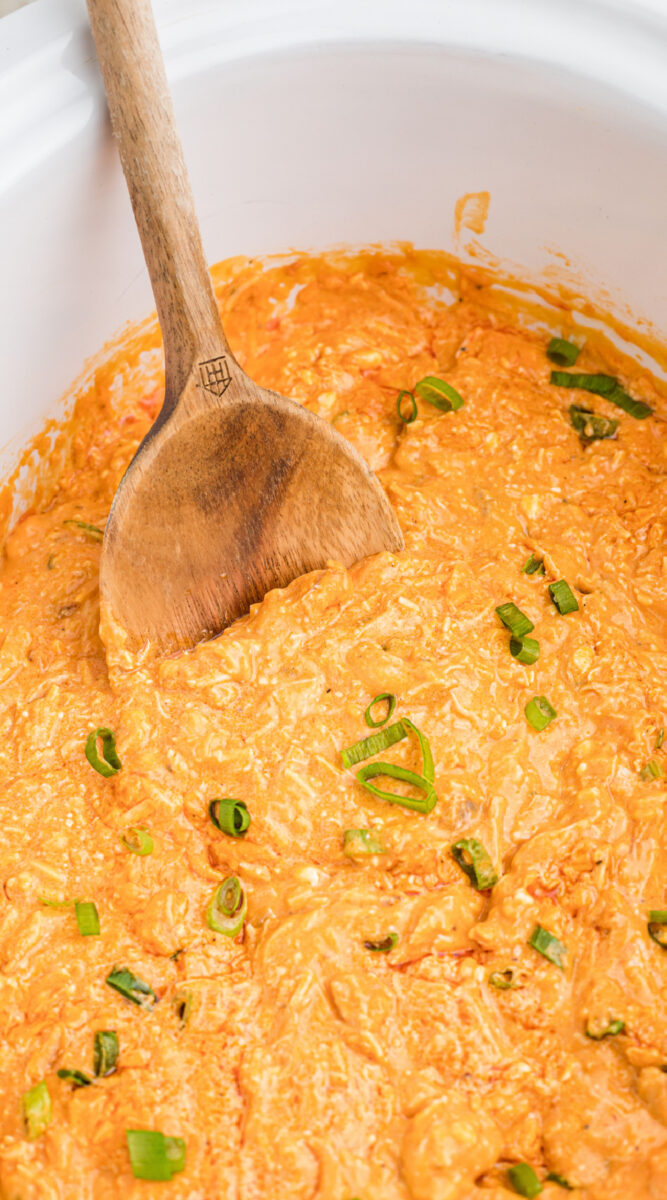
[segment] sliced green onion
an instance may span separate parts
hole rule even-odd
[[[545,571],[545,567],[543,559],[537,558],[532,552],[526,561],[521,572],[530,575],[537,573],[544,575]]]
[[[556,711],[544,696],[536,696],[528,702],[524,710],[526,718],[533,729],[539,732],[543,731],[555,718],[557,715]]]
[[[357,773],[357,779],[369,792],[391,803],[426,814],[432,811],[438,801],[432,782],[423,776],[391,763],[376,762],[362,767]],[[424,792],[424,797],[413,798],[379,788],[368,781],[379,776],[384,776],[402,781]]]
[[[511,1166],[508,1171],[508,1179],[514,1191],[523,1197],[532,1198],[540,1194],[543,1189],[543,1186],[533,1168],[527,1163],[524,1162]]]
[[[403,423],[408,424],[414,422],[418,414],[417,404],[414,394],[410,391],[405,389],[399,392],[397,400],[397,410],[399,418]],[[409,398],[411,407],[410,412],[406,415],[403,408],[403,401],[405,397]]]
[[[652,408],[644,402],[638,401],[631,397],[614,377],[603,374],[582,374],[553,371],[550,377],[551,384],[555,386],[581,389],[604,397],[630,415],[638,419],[645,419],[653,412]]]
[[[28,1140],[34,1140],[44,1133],[50,1123],[52,1114],[51,1100],[46,1081],[41,1081],[22,1095],[21,1104],[24,1126]]]
[[[509,629],[513,636],[520,638],[529,633],[534,629],[534,625],[526,615],[522,613],[515,604],[511,602],[507,602],[496,608],[495,610],[502,623]]]
[[[91,731],[87,739],[85,747],[85,755],[91,766],[99,773],[105,777],[110,777],[116,774],[122,767],[122,763],[116,751],[115,736],[110,729],[102,727]],[[100,758],[97,747],[98,739],[102,742],[102,758]]]
[[[119,1055],[119,1045],[118,1034],[114,1031],[108,1030],[104,1031],[97,1031],[94,1035],[93,1064],[95,1077],[107,1077],[115,1071]]]
[[[549,360],[558,366],[565,367],[573,366],[576,362],[580,353],[580,348],[574,344],[564,339],[557,337],[552,337],[548,345],[546,353]]]
[[[352,858],[382,854],[386,854],[386,850],[380,841],[366,828],[350,829],[344,831],[343,848],[345,855]]]
[[[173,999],[173,1006],[177,1017],[182,1027],[186,1026],[189,1020],[193,1003],[193,993],[188,990],[176,992]]]
[[[452,413],[458,408],[463,408],[463,396],[459,395],[456,388],[452,388],[451,383],[445,383],[445,379],[438,379],[438,376],[425,376],[416,383],[414,389],[419,397],[444,413]]]
[[[625,1021],[621,1019],[603,1020],[589,1018],[586,1025],[585,1032],[586,1036],[592,1040],[601,1040],[607,1037],[619,1034],[625,1030]]]
[[[491,889],[498,882],[498,874],[485,848],[478,840],[472,838],[468,839],[461,839],[451,846],[451,851],[454,858],[476,889],[481,891]]]
[[[528,944],[537,951],[550,962],[564,970],[562,959],[567,952],[566,946],[556,937],[538,924],[528,940]]]
[[[153,838],[147,830],[143,827],[130,827],[126,834],[121,836],[121,840],[128,850],[138,856],[145,856],[149,855],[153,852],[154,846]]]
[[[499,990],[508,990],[516,987],[515,978],[515,969],[511,967],[501,971],[495,971],[490,974],[488,981],[490,985]]]
[[[596,413],[591,410],[572,404],[569,409],[570,422],[582,441],[588,443],[613,437],[617,430],[619,422]]]
[[[667,910],[649,910],[649,917],[648,930],[650,938],[663,949],[667,951]]]
[[[520,662],[527,665],[532,665],[538,660],[540,652],[539,642],[535,639],[529,637],[517,638],[512,635],[509,646],[511,654]]]
[[[60,909],[72,907],[75,902],[72,900],[56,900],[40,895],[38,898],[40,903],[45,906]]]
[[[63,1069],[57,1071],[58,1077],[71,1083],[74,1089],[92,1085],[93,1080],[84,1072],[77,1070]]]
[[[88,535],[94,541],[103,542],[104,530],[84,521],[73,519],[68,519],[62,523],[66,526],[72,526],[77,528]]]
[[[157,1181],[170,1181],[174,1175],[184,1169],[186,1160],[186,1145],[182,1138],[165,1136],[162,1132],[145,1130],[126,1130],[126,1139],[133,1176],[138,1179]]]
[[[566,615],[579,609],[578,603],[566,580],[562,579],[547,586],[554,604],[561,615]]]
[[[454,387],[437,377],[427,376],[414,385],[414,392],[422,399],[444,412],[448,412],[460,409],[464,403],[463,399]]]
[[[408,736],[403,721],[398,721],[359,741],[341,752],[341,756],[344,767],[348,768],[384,750]]]
[[[656,759],[650,759],[642,769],[640,774],[642,779],[649,782],[653,780],[663,778],[665,773],[661,764]]]
[[[429,783],[434,784],[435,778],[435,769],[430,744],[428,739],[409,718],[403,718],[403,723],[407,729],[415,734],[419,743],[422,759],[422,769],[421,774]]]
[[[383,939],[376,941],[364,940],[364,948],[369,951],[380,953],[388,953],[397,945],[399,938],[398,934],[392,931]]]
[[[574,1185],[569,1182],[565,1177],[555,1172],[549,1172],[546,1176],[546,1181],[554,1183],[567,1190],[574,1190]]]
[[[156,999],[156,995],[152,988],[142,980],[135,976],[126,968],[115,967],[105,979],[108,985],[134,1004],[147,1009],[151,1009]]]
[[[206,920],[209,928],[230,938],[235,937],[241,932],[246,917],[247,903],[244,890],[237,876],[232,875],[226,878],[216,889],[207,907],[206,914]]]
[[[93,902],[84,901],[86,902],[75,902],[75,914],[79,933],[83,936],[98,936],[100,933],[100,926],[98,910]]]
[[[660,749],[663,743],[665,732],[664,727],[658,731],[656,741],[656,749]]]
[[[396,695],[391,693],[386,692],[377,695],[371,701],[365,711],[364,718],[367,725],[371,728],[377,728],[385,724],[392,716],[396,707],[397,701]],[[387,707],[385,714],[378,720],[374,720],[372,711],[375,706],[381,703],[385,703]]]
[[[213,799],[209,805],[209,815],[212,822],[217,828],[229,836],[237,838],[245,835],[251,823],[251,818],[245,802],[228,797]]]

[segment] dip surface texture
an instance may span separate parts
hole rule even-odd
[[[667,1198],[667,956],[648,912],[667,908],[666,745],[667,609],[665,405],[646,371],[628,375],[609,352],[584,348],[574,370],[612,374],[656,413],[638,421],[601,396],[551,385],[546,338],[487,305],[487,290],[462,280],[459,300],[444,296],[451,269],[443,257],[408,252],[297,258],[279,266],[236,260],[217,269],[217,291],[232,346],[249,375],[332,420],[380,475],[404,530],[406,551],[312,574],[274,593],[216,641],[162,662],[130,658],[111,626],[99,637],[98,535],[76,522],[103,528],[119,478],[159,408],[162,387],[158,335],[153,326],[112,355],[77,401],[48,504],[26,514],[8,537],[0,581],[0,1031],[0,1194],[4,1200],[53,1200],[172,1197],[176,1200],[500,1200],[513,1192],[508,1169],[528,1163],[550,1200],[567,1194],[553,1172],[590,1200]],[[409,717],[431,743],[438,803],[426,816],[371,795],[341,763],[341,751],[371,733],[363,714],[374,695],[397,696],[392,722]],[[128,1129],[156,1130],[186,1142],[186,1167],[161,1183],[133,1179],[125,1134]],[[205,918],[212,895],[229,875],[238,875],[248,900],[245,926],[235,939],[213,931]],[[431,374],[457,388],[464,407],[445,413],[417,396],[418,419],[406,425],[397,416],[397,395]],[[510,601],[533,622],[540,658],[519,662],[495,609]],[[450,851],[461,838],[482,843],[499,877],[491,890],[477,891]],[[122,768],[108,778],[93,770],[83,751],[91,730],[112,729]],[[225,835],[208,817],[216,796],[245,801],[252,823],[242,838]],[[571,403],[619,422],[614,436],[586,443],[569,420]],[[125,968],[154,991],[155,1003],[133,1004],[104,982],[114,967]],[[115,1031],[120,1051],[114,1072],[93,1074],[94,1034]],[[411,730],[379,758],[420,773],[423,756]],[[20,1098],[43,1080],[51,1099],[28,1138]],[[344,852],[344,831],[368,829],[384,853]],[[73,901],[95,902],[101,934],[81,936]],[[537,925],[564,945],[560,965],[529,944]],[[541,696],[558,715],[540,733],[523,710]],[[547,586],[566,579],[579,608],[562,616]],[[148,831],[153,852],[137,855],[121,840]],[[84,1071],[94,1082],[80,1087],[57,1071]],[[407,790],[396,779],[376,778],[383,790]],[[394,934],[385,953],[366,948]],[[522,572],[530,555],[544,567]]]

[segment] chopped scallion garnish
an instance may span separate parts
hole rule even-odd
[[[182,1138],[165,1136],[162,1132],[145,1130],[126,1130],[126,1138],[132,1171],[135,1178],[156,1181],[170,1181],[174,1174],[184,1170],[186,1159],[186,1145]]]
[[[369,764],[357,771],[357,778],[362,785],[373,794],[392,803],[423,813],[431,812],[438,800],[434,788],[435,773],[432,753],[428,739],[409,718],[405,718],[398,724],[403,726],[403,737],[408,730],[417,735],[422,757],[422,773],[418,774],[394,764],[383,762]],[[405,782],[424,792],[424,796],[416,799],[382,789],[367,781],[379,776],[385,776]],[[395,727],[390,726],[373,737],[377,737]]]
[[[418,414],[417,404],[414,394],[409,390],[405,389],[399,392],[397,400],[397,410],[399,418],[403,423],[408,424],[414,422]],[[406,413],[404,405],[404,398],[408,397],[410,404],[410,410]]]
[[[648,932],[651,939],[663,949],[667,951],[667,910],[649,910]]]
[[[664,778],[665,773],[661,763],[654,759],[650,759],[644,766],[641,771],[641,778],[646,781],[649,782],[653,780]]]
[[[455,388],[438,377],[427,376],[414,385],[414,392],[422,399],[444,412],[448,412],[460,409],[464,405],[464,400]]]
[[[644,419],[651,415],[653,410],[650,406],[631,397],[614,377],[603,374],[584,374],[553,371],[550,377],[551,384],[558,387],[576,388],[600,395],[636,419]]]
[[[154,846],[153,838],[145,828],[141,827],[131,827],[126,834],[121,836],[121,840],[128,850],[138,856],[145,856],[149,855],[153,852]]]
[[[348,829],[344,831],[343,848],[345,855],[351,858],[364,857],[387,853],[381,842],[366,827],[358,829]]]
[[[554,1183],[567,1190],[574,1190],[574,1185],[569,1182],[565,1177],[556,1172],[549,1172],[546,1176],[546,1181]]]
[[[435,778],[435,771],[433,759],[429,741],[425,734],[408,718],[403,718],[403,722],[407,729],[415,734],[419,743],[422,759],[422,774],[425,779],[432,784],[434,784]]]
[[[470,838],[468,839],[461,839],[452,845],[451,850],[454,859],[468,877],[475,888],[481,891],[491,889],[498,882],[498,874],[484,846],[476,839]]]
[[[397,698],[395,694],[386,692],[377,695],[371,701],[365,711],[364,718],[367,725],[371,728],[378,728],[384,725],[392,716],[395,710],[397,702]],[[379,720],[375,720],[373,716],[373,710],[377,704],[386,704],[386,710]]]
[[[526,665],[532,665],[538,660],[540,652],[539,642],[535,639],[529,637],[517,638],[512,636],[509,643],[510,652],[518,661]]]
[[[522,573],[530,575],[537,573],[544,575],[545,571],[544,561],[531,553],[529,557],[526,561],[522,569]]]
[[[189,1020],[193,1003],[193,993],[189,990],[185,990],[176,992],[173,998],[173,1006],[177,1017],[182,1027],[186,1026]]]
[[[96,906],[93,902],[86,901],[82,902],[75,902],[75,914],[79,933],[83,936],[98,936],[100,932],[99,914]]]
[[[62,1068],[57,1071],[58,1077],[71,1083],[74,1089],[89,1086],[94,1082],[85,1072],[78,1070],[73,1070]]]
[[[513,968],[509,967],[501,971],[495,971],[490,974],[488,981],[490,985],[499,990],[507,990],[512,989],[516,986],[515,979],[515,972]]]
[[[377,941],[365,940],[364,945],[365,949],[372,952],[385,953],[389,952],[397,945],[399,938],[397,933],[392,931],[383,939]]]
[[[557,337],[552,337],[547,347],[547,356],[549,360],[558,366],[565,367],[573,366],[576,362],[580,353],[580,348],[574,344],[564,339]]]
[[[344,767],[348,768],[386,749],[406,737],[407,733],[403,721],[398,721],[359,741],[341,752],[341,756]]]
[[[582,441],[587,444],[597,440],[603,440],[613,437],[617,430],[619,422],[596,413],[591,410],[572,404],[569,409],[570,422]]]
[[[523,1162],[514,1165],[508,1169],[508,1179],[515,1192],[524,1197],[531,1198],[535,1197],[541,1193],[543,1186],[533,1168],[527,1163]]]
[[[432,783],[423,776],[394,764],[383,762],[376,762],[362,767],[357,773],[357,779],[369,792],[391,803],[425,814],[430,813],[437,803],[437,797]],[[424,793],[423,797],[412,798],[377,787],[369,781],[381,775],[404,782],[418,789]]]
[[[501,605],[495,609],[496,613],[505,627],[508,628],[514,637],[520,638],[529,633],[534,629],[534,625],[526,615],[512,602],[508,602]]]
[[[216,889],[207,907],[206,914],[206,920],[210,929],[231,938],[235,937],[242,931],[247,911],[247,903],[244,890],[237,876],[232,875],[226,878]]]
[[[580,609],[578,603],[574,595],[567,582],[563,579],[548,585],[548,589],[554,604],[561,615],[566,615]]]
[[[110,729],[101,727],[91,731],[87,739],[85,747],[85,755],[91,766],[99,773],[105,777],[110,777],[116,774],[122,767],[122,763],[116,751],[115,736]],[[102,758],[100,758],[97,747],[98,739],[102,744]]]
[[[586,1036],[592,1040],[601,1040],[607,1037],[617,1035],[625,1030],[625,1021],[621,1019],[601,1019],[589,1018],[586,1024],[585,1031]]]
[[[562,958],[567,952],[566,946],[556,937],[538,924],[533,931],[528,941],[530,945],[550,962],[564,970]]]
[[[46,1082],[42,1080],[22,1095],[21,1104],[24,1126],[28,1140],[34,1140],[44,1133],[50,1123],[52,1112],[50,1096]]]
[[[155,993],[149,985],[134,975],[126,968],[115,967],[105,979],[108,985],[134,1004],[147,1009],[151,1009],[156,999]]]
[[[212,823],[220,830],[230,836],[236,838],[244,836],[251,823],[250,814],[244,801],[234,799],[229,797],[213,799],[209,805],[209,813]]]
[[[524,710],[526,718],[533,729],[539,732],[543,731],[556,717],[557,713],[545,696],[536,696],[528,702]]]
[[[107,1030],[95,1032],[94,1037],[93,1062],[94,1074],[98,1077],[106,1077],[115,1071],[119,1055],[119,1045],[118,1034],[114,1031]]]
[[[104,535],[103,530],[87,522],[74,519],[68,519],[62,523],[66,526],[72,526],[77,528],[89,536],[94,541],[102,542]]]
[[[655,748],[658,750],[661,748],[664,740],[665,733],[664,726],[658,730],[656,740],[656,744]]]

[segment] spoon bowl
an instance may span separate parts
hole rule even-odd
[[[204,256],[195,209],[149,0],[86,0],[114,130],[156,302],[165,354],[165,399],[159,416],[135,455],[118,488],[105,531],[100,572],[102,620],[121,625],[131,650],[150,644],[160,653],[193,645],[220,632],[269,591],[334,559],[347,565],[382,550],[398,551],[404,546],[400,528],[383,489],[360,455],[329,425],[298,404],[256,385],[242,370],[227,345]]]

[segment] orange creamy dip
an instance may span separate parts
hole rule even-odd
[[[665,779],[641,777],[649,759],[667,767],[657,733],[667,722],[666,449],[663,419],[634,420],[598,397],[550,386],[545,338],[486,305],[486,293],[467,283],[451,307],[433,295],[449,270],[443,257],[405,253],[298,259],[274,268],[236,261],[218,270],[220,302],[232,345],[249,375],[331,419],[380,474],[405,533],[406,551],[316,573],[274,593],[216,641],[160,663],[130,659],[107,630],[109,667],[98,631],[98,543],[69,520],[103,526],[119,478],[159,408],[161,383],[155,328],[121,347],[78,399],[51,502],[25,515],[8,538],[0,582],[0,808],[0,1025],[0,1194],[7,1200],[170,1196],[175,1200],[463,1200],[508,1197],[511,1164],[530,1163],[550,1200],[567,1193],[545,1175],[556,1172],[591,1200],[667,1197],[667,955],[647,933],[648,911],[666,907]],[[378,692],[390,692],[431,742],[438,804],[427,816],[371,796],[341,764],[340,751],[367,734],[363,711]],[[168,1183],[134,1181],[125,1140],[126,1128],[154,1129],[186,1140],[187,1166]],[[235,941],[210,931],[204,916],[214,890],[229,874],[238,874],[247,894],[247,921]],[[448,380],[466,403],[448,414],[421,402],[414,424],[397,420],[396,395],[429,373]],[[516,662],[494,609],[509,600],[530,617],[542,652],[535,666]],[[466,836],[483,842],[501,877],[491,891],[478,892],[452,858],[451,844]],[[56,1074],[63,1067],[92,1073],[93,1035],[115,1030],[121,1048],[116,1073],[77,1090]],[[98,725],[113,729],[123,767],[112,779],[97,775],[83,756],[87,734]],[[208,802],[219,795],[245,800],[253,821],[245,838],[229,838],[208,820]],[[620,421],[616,437],[583,446],[567,415],[573,401]],[[51,1098],[51,1123],[34,1141],[25,1137],[20,1096],[43,1079]],[[104,983],[113,966],[127,967],[158,995],[152,1012],[132,1005]],[[82,938],[72,908],[47,907],[39,899],[95,901],[102,933]],[[344,830],[368,827],[387,853],[353,861],[343,851]],[[562,970],[527,944],[538,923],[567,946]],[[523,708],[534,695],[546,695],[558,715],[542,734],[529,727]],[[618,372],[610,350],[583,350],[575,370]],[[561,617],[546,586],[565,577],[580,609]],[[381,756],[419,771],[418,744],[409,736]],[[624,385],[659,411],[665,407],[649,378],[624,374]],[[129,853],[120,836],[137,825],[151,831],[153,853]],[[626,1023],[623,1032],[593,1041],[584,1033],[615,1019]],[[386,955],[364,947],[392,930],[399,941]],[[544,560],[545,575],[521,573],[530,553]],[[498,991],[488,977],[507,970],[514,986]]]

